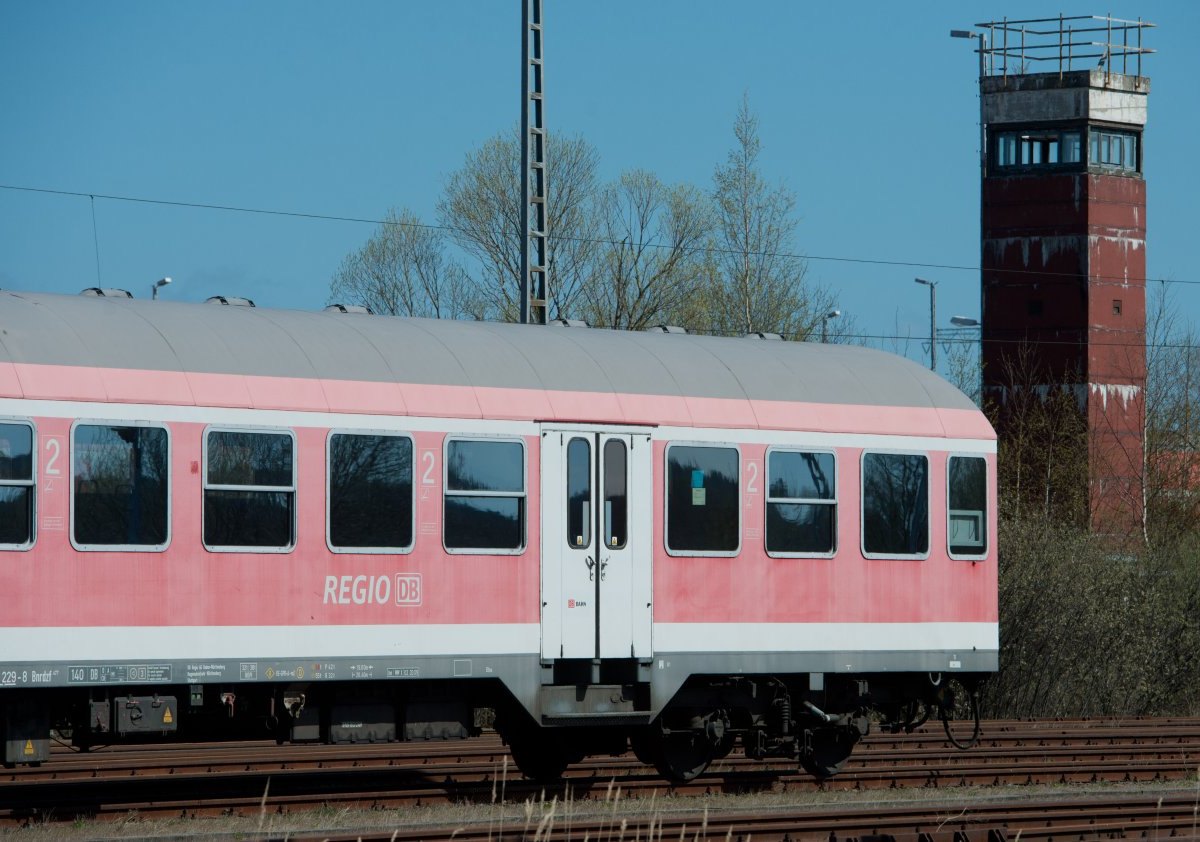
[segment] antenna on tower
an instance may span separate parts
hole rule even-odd
[[[522,138],[521,179],[522,183],[521,236],[520,323],[546,324],[548,320],[548,297],[546,231],[546,185],[543,75],[542,0],[522,0]]]

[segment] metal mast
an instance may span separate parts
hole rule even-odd
[[[522,0],[522,142],[521,174],[522,190],[521,221],[521,240],[520,323],[546,324],[548,320],[548,288],[546,268],[546,189],[543,75],[542,0]]]

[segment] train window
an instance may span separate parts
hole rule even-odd
[[[169,539],[169,458],[167,429],[156,426],[77,423],[72,433],[71,538],[76,549],[165,549]]]
[[[34,433],[32,425],[22,422],[7,421],[0,423],[0,549],[26,549],[32,546],[34,538],[35,472],[33,459],[34,449],[33,445]]]
[[[928,457],[916,454],[865,452],[862,458],[862,536],[864,554],[868,557],[894,557],[925,558],[929,551]]]
[[[610,439],[604,443],[604,544],[611,549],[621,549],[627,544],[627,451],[625,442],[617,439]]]
[[[567,445],[567,535],[572,547],[579,548],[589,547],[591,542],[592,477],[591,464],[591,443],[585,438],[572,438]]]
[[[767,455],[766,521],[765,538],[767,553],[773,556],[831,556],[835,550],[836,534],[836,466],[834,453],[770,449]]]
[[[987,552],[987,484],[986,461],[983,457],[951,456],[948,461],[948,502],[947,525],[948,549],[953,558],[983,558]]]
[[[669,445],[667,449],[667,510],[666,541],[668,553],[687,555],[734,555],[738,552],[740,532],[739,481],[739,454],[736,448],[719,446]]]
[[[413,441],[408,436],[393,434],[358,434],[335,432],[328,437],[328,544],[333,551],[376,552],[408,552],[413,546]]]
[[[517,553],[524,549],[526,488],[524,442],[517,440],[491,439],[448,439],[446,445],[443,538],[446,550],[495,553]]]
[[[295,543],[295,490],[294,435],[289,432],[266,432],[209,429],[206,435],[203,519],[204,547],[217,550],[288,551]]]

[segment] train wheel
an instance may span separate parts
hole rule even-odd
[[[555,735],[539,733],[539,729],[524,732],[508,740],[513,760],[518,769],[526,778],[541,783],[552,783],[560,781],[571,760]]]
[[[712,759],[717,760],[726,758],[732,751],[735,745],[735,736],[731,733],[726,731],[713,747]]]
[[[631,749],[639,761],[648,766],[656,766],[655,742],[653,734],[649,728],[639,728],[630,734],[629,741]]]
[[[672,733],[664,733],[655,729],[653,750],[654,764],[660,775],[674,782],[689,782],[705,771],[713,759],[714,747],[704,734],[690,731],[679,731]]]
[[[857,732],[844,728],[811,730],[808,742],[808,750],[801,753],[798,763],[806,772],[821,780],[830,778],[842,771],[858,740]]]

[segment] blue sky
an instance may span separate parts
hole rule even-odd
[[[744,91],[759,119],[764,172],[795,191],[800,222],[795,248],[811,256],[810,277],[832,288],[862,333],[916,337],[898,349],[919,358],[928,328],[928,294],[913,275],[938,279],[939,324],[954,314],[978,316],[978,272],[859,262],[855,260],[978,266],[978,103],[973,43],[949,38],[947,31],[987,19],[1102,13],[1154,21],[1144,71],[1152,80],[1144,160],[1149,193],[1148,276],[1200,282],[1190,259],[1200,182],[1194,149],[1200,112],[1195,60],[1200,4],[1184,0],[1103,8],[1074,3],[717,2],[545,0],[547,121],[550,130],[583,135],[598,148],[605,179],[635,167],[707,187],[733,141],[732,122]],[[0,0],[0,185],[377,219],[391,207],[407,207],[430,222],[444,181],[480,143],[519,118],[520,0],[416,2],[75,2]],[[74,293],[97,282],[97,239],[101,282],[146,296],[154,278],[174,277],[164,297],[197,301],[214,294],[248,296],[260,305],[316,309],[326,302],[331,274],[373,232],[373,226],[95,199],[95,236],[90,199],[0,189],[0,288]],[[1173,285],[1182,317],[1197,313],[1200,285]]]

